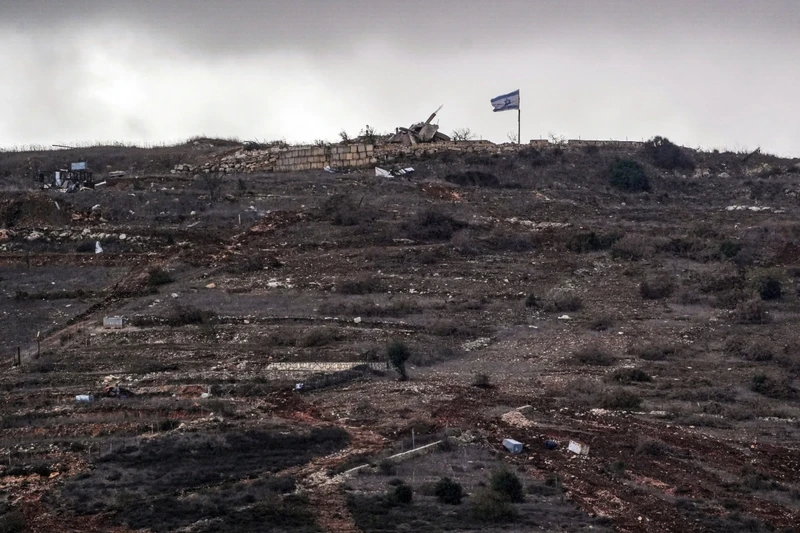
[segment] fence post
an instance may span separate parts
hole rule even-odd
[[[17,350],[17,365],[20,366],[21,366],[21,349],[18,345]]]

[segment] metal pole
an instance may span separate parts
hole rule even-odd
[[[521,145],[521,108],[518,108],[518,145]]]

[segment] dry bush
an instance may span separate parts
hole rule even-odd
[[[760,300],[748,300],[738,305],[733,314],[733,319],[742,324],[765,324],[770,322],[770,317],[766,305]]]
[[[593,232],[576,233],[569,238],[566,245],[568,250],[578,253],[583,253],[603,250],[611,248],[622,236],[616,233],[599,233]]]
[[[166,320],[167,324],[173,327],[177,327],[185,325],[199,325],[208,324],[216,315],[214,311],[200,309],[190,306],[184,306],[178,305],[172,309]]]
[[[472,337],[475,333],[475,327],[452,320],[448,319],[438,319],[433,322],[426,325],[425,330],[429,334],[442,337]]]
[[[409,238],[420,241],[446,241],[450,239],[456,231],[466,228],[467,224],[457,220],[439,208],[432,207],[419,213],[410,220],[404,223],[403,227]]]
[[[487,172],[475,170],[468,170],[463,172],[447,174],[443,180],[462,186],[487,187],[500,187],[500,181],[496,175]]]
[[[621,384],[652,382],[652,377],[640,368],[622,368],[614,371],[605,378],[609,381]]]
[[[527,233],[521,233],[499,229],[495,229],[485,238],[481,240],[481,247],[496,252],[511,252],[518,253],[530,251],[536,248],[539,243],[534,235]]]
[[[629,353],[641,359],[648,361],[659,361],[667,359],[679,353],[678,347],[672,344],[660,342],[631,347]]]
[[[749,340],[735,335],[727,340],[724,347],[724,352],[728,355],[739,357],[750,361],[759,362],[763,362],[771,360],[774,355],[772,346],[769,343],[762,340]]]
[[[663,457],[669,454],[671,450],[667,444],[660,440],[652,438],[640,438],[636,447],[635,453],[641,455],[647,455],[653,457]]]
[[[597,316],[590,319],[587,324],[588,328],[594,331],[605,331],[611,328],[615,321],[612,315],[606,314],[601,314]]]
[[[340,226],[353,226],[370,223],[376,218],[376,214],[374,210],[365,204],[363,198],[358,199],[347,195],[340,194],[329,197],[320,208],[320,213],[322,217],[333,225]]]
[[[583,306],[581,298],[574,291],[567,289],[551,289],[546,295],[538,304],[544,311],[551,312],[575,312],[580,310]],[[526,306],[531,306],[526,299]]]
[[[706,273],[700,276],[699,282],[700,286],[700,291],[704,293],[723,293],[744,288],[744,278],[738,270],[730,265],[725,265],[713,271]]]
[[[170,273],[164,269],[160,267],[153,267],[148,271],[147,284],[152,287],[154,287],[170,283],[174,281],[174,279]]]
[[[750,390],[757,393],[770,398],[783,400],[795,398],[798,392],[791,385],[788,378],[782,375],[778,376],[774,375],[761,374],[754,375],[750,382]]]
[[[651,238],[647,236],[638,234],[626,235],[612,245],[611,250],[611,256],[616,259],[620,259],[632,261],[637,261],[650,258],[654,252],[654,248]]]
[[[373,276],[364,276],[355,279],[343,281],[339,286],[337,291],[341,294],[359,295],[383,292],[384,290],[383,284],[380,278]]]
[[[658,277],[654,277],[641,282],[639,289],[640,294],[644,299],[655,300],[667,298],[671,295],[674,289],[674,285],[668,277],[664,276],[660,276]]]
[[[604,366],[611,366],[615,361],[614,356],[597,346],[591,345],[577,350],[573,355],[575,361],[583,365]]]
[[[640,407],[642,402],[642,398],[634,393],[622,388],[617,388],[602,393],[598,400],[598,405],[603,408],[610,409],[621,409],[625,410],[630,409],[635,409]]]
[[[484,522],[504,522],[513,521],[518,515],[516,508],[503,495],[488,489],[482,489],[470,498],[471,504],[471,514],[477,520]]]
[[[296,342],[296,347],[317,347],[326,345],[339,339],[339,333],[336,329],[328,327],[321,327],[307,330]]]

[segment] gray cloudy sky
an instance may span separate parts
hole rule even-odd
[[[780,155],[800,156],[800,0],[300,0],[0,0],[0,146],[116,140],[142,142],[176,141],[198,134],[265,140],[283,138],[291,142],[334,139],[342,128],[354,135],[368,123],[383,132],[421,120],[442,103],[439,122],[444,133],[465,126],[483,138],[503,143],[516,127],[516,113],[491,113],[490,98],[518,88],[522,91],[522,140],[556,135],[565,137],[639,139],[662,134],[683,145],[734,149],[761,148]]]

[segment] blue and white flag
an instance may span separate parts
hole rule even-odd
[[[492,99],[491,102],[494,108],[494,112],[513,110],[519,109],[520,103],[520,91],[516,90],[507,94],[501,95]]]

